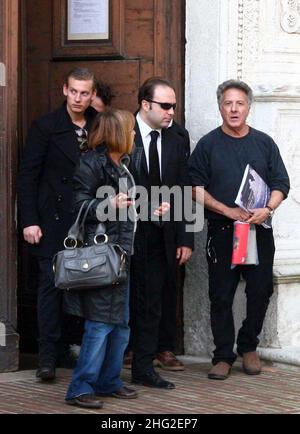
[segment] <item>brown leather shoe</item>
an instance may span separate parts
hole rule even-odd
[[[99,409],[103,407],[103,403],[99,398],[92,394],[84,394],[70,400],[66,400],[67,405],[72,405],[80,407],[85,408]]]
[[[261,371],[262,368],[260,359],[256,351],[251,351],[253,352],[249,352],[243,353],[243,369],[246,374],[251,375],[258,375],[262,372]]]
[[[156,354],[156,358],[154,360],[152,365],[157,366],[165,370],[172,371],[182,371],[185,369],[183,363],[179,360],[176,357],[172,352],[168,351],[164,351]]]
[[[111,396],[121,399],[134,399],[138,397],[138,392],[134,389],[123,386],[123,387],[118,390],[118,391],[111,393],[110,397]]]
[[[131,369],[132,367],[133,353],[132,351],[128,351],[130,352],[125,353],[123,361],[123,368],[126,369]]]
[[[226,362],[218,362],[217,364],[213,366],[211,370],[209,371],[208,376],[209,379],[219,380],[223,380],[227,379],[230,374],[231,369],[231,365]]]

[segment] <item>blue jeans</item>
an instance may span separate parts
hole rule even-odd
[[[124,324],[112,324],[87,320],[85,322],[85,331],[83,337],[79,358],[76,366],[73,372],[72,379],[66,395],[66,401],[84,394],[109,394],[118,390],[123,386],[120,376],[123,362],[123,356],[129,340],[128,312],[126,312]]]

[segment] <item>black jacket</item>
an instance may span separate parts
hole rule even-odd
[[[173,121],[172,125],[168,129],[179,136],[182,140],[182,142],[185,148],[186,156],[188,159],[190,155],[190,139],[188,131],[184,127],[177,123],[178,122]]]
[[[20,167],[18,179],[18,197],[20,225],[22,229],[29,226],[37,225],[41,227],[43,235],[39,244],[31,246],[32,252],[41,256],[50,257],[63,248],[63,241],[73,221],[72,206],[72,181],[74,170],[79,158],[80,152],[77,137],[70,117],[66,109],[66,103],[61,107],[33,122],[29,131]],[[86,110],[87,127],[88,131],[97,112],[91,107]]]
[[[81,291],[65,292],[64,303],[64,307],[67,312],[71,314],[83,317],[90,320],[114,324],[120,324],[124,322],[125,311],[127,307],[129,293],[128,282],[116,286],[112,286],[95,290]],[[99,196],[98,188],[102,186],[108,187],[112,187],[116,195],[119,191],[119,182],[120,178],[126,179],[130,189],[132,186],[132,179],[125,170],[116,166],[106,154],[106,147],[99,147],[94,151],[90,151],[81,157],[74,176],[74,204],[77,212],[84,200],[91,200]],[[129,267],[129,262],[133,249],[134,234],[135,222],[129,219],[125,221],[108,221],[105,223],[106,231],[110,241],[118,242],[127,253],[127,267]],[[99,199],[91,208],[86,225],[86,241],[90,244],[99,221],[96,215],[96,210],[98,205],[103,199]],[[129,172],[131,169],[129,163],[130,160],[128,156],[123,156],[122,161],[126,166],[129,165]]]

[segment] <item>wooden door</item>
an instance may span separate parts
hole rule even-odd
[[[23,49],[22,86],[23,102],[23,136],[33,119],[56,108],[63,101],[62,86],[64,77],[69,70],[76,66],[85,66],[94,71],[97,77],[111,86],[114,97],[112,106],[127,109],[133,112],[137,109],[137,91],[143,81],[154,75],[164,76],[171,80],[176,90],[178,105],[177,118],[178,122],[183,122],[184,54],[184,34],[185,0],[110,0],[110,31],[109,39],[104,41],[69,41],[67,35],[67,0],[27,0],[22,3]],[[31,259],[24,250],[25,246],[21,242],[21,257],[19,294],[20,306],[19,318],[21,341],[26,347],[22,350],[27,350],[36,326],[33,320],[36,316],[34,304],[36,289],[36,271]]]
[[[17,116],[18,84],[18,21],[19,7],[18,0],[1,0],[0,5],[0,372],[17,370],[18,366],[18,335],[16,330],[17,324],[17,303],[16,294],[17,280],[16,276],[17,266],[17,248],[16,211],[16,191],[15,186],[16,182],[17,156],[17,136],[16,132],[18,120]]]

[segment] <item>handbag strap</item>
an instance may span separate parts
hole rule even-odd
[[[84,235],[84,223],[88,213],[92,205],[95,201],[96,199],[90,200],[92,201],[85,200],[82,204],[79,211],[75,221],[68,231],[68,234],[64,242],[65,249],[66,248],[72,249],[77,247],[78,242],[79,240],[82,244],[83,243]],[[81,217],[85,208],[87,204],[88,202],[88,205],[86,209],[83,217],[81,221]]]
[[[87,201],[86,199],[82,204],[78,213],[75,221],[69,230],[67,236],[64,241],[64,244],[65,248],[73,248],[77,247],[77,243],[79,232],[79,222],[83,211],[86,205]]]
[[[80,224],[78,230],[79,230],[78,235],[78,239],[83,242],[84,238],[85,230],[85,222],[88,214],[92,205],[98,200],[95,198],[90,201],[86,209]]]

